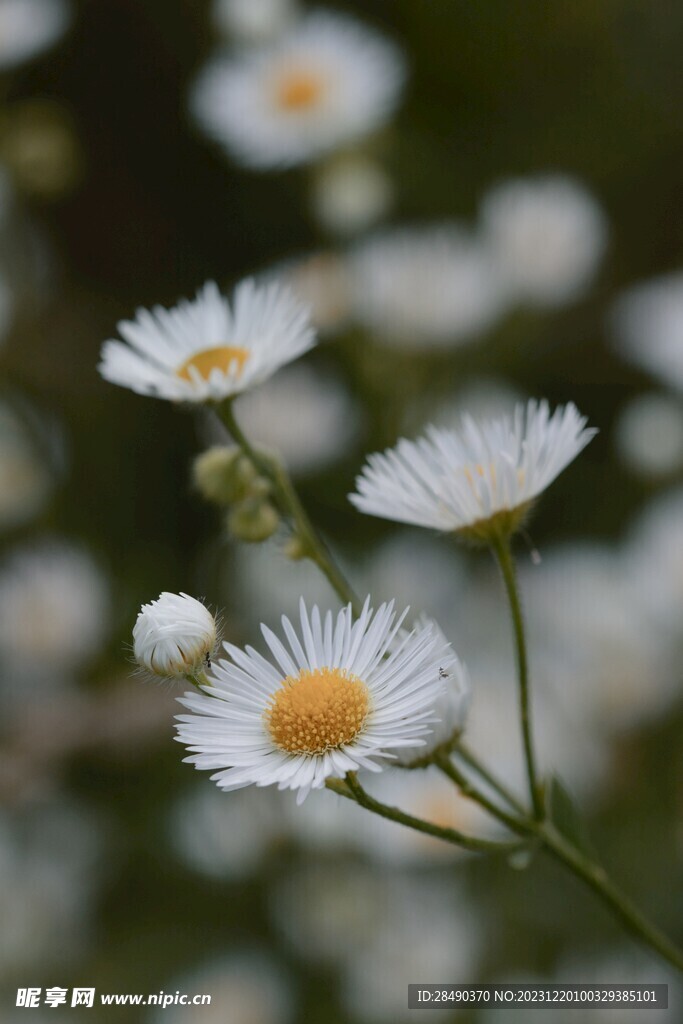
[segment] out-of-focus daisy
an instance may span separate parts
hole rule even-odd
[[[329,584],[317,567],[308,559],[292,561],[277,542],[267,542],[257,546],[253,545],[245,552],[245,546],[232,546],[222,573],[222,585],[223,602],[239,624],[241,633],[251,642],[256,642],[259,634],[254,625],[260,621],[278,621],[283,613],[290,619],[298,614],[300,595],[309,606],[329,603],[331,595]]]
[[[390,178],[378,163],[366,156],[355,154],[335,158],[319,168],[313,183],[313,208],[319,222],[327,229],[337,234],[349,236],[365,230],[384,216],[391,205],[393,194],[393,186]]]
[[[214,282],[207,283],[192,301],[184,300],[171,310],[160,307],[138,311],[135,321],[121,321],[117,327],[125,341],[111,340],[104,343],[99,370],[104,378],[139,393],[177,401],[195,402],[218,401],[242,392],[264,381],[283,365],[293,360],[313,346],[315,340],[306,309],[291,293],[277,285],[258,286],[248,279],[237,286],[231,307]]]
[[[381,126],[396,108],[404,78],[404,63],[398,50],[383,37],[352,19],[328,12],[312,12],[270,46],[234,57],[218,56],[208,63],[194,86],[191,108],[204,130],[243,164],[262,169],[299,165],[364,136]]]
[[[361,422],[360,415],[349,392],[337,380],[316,372],[304,363],[284,370],[256,392],[240,398],[237,413],[241,425],[249,438],[279,452],[288,468],[295,475],[318,470],[343,455],[355,443]]]
[[[209,787],[201,786],[179,800],[173,807],[169,823],[172,844],[186,863],[196,871],[211,877],[231,880],[244,878],[258,872],[268,851],[283,836],[284,824],[280,817],[281,802],[269,799],[270,794],[258,793],[251,789],[246,789],[235,794],[227,804],[220,792]]]
[[[38,800],[17,808],[0,810],[0,916],[3,922],[3,932],[0,947],[0,981],[5,982],[28,970],[62,967],[82,956],[91,934],[91,925],[98,874],[103,855],[102,819],[91,811],[70,802]]]
[[[13,407],[0,401],[0,529],[8,529],[29,520],[39,512],[46,500],[51,488],[51,476],[45,461],[40,455],[24,424]]]
[[[322,963],[329,967],[343,962],[351,950],[359,948],[387,911],[396,887],[387,884],[387,873],[374,871],[369,865],[351,862],[347,859],[336,859],[330,863],[325,860],[311,859],[289,872],[279,871],[269,895],[269,910],[275,925],[283,934],[288,945],[307,963]],[[325,796],[336,797],[332,793],[312,795],[318,807]]]
[[[206,667],[217,643],[217,626],[213,615],[203,603],[184,593],[178,594],[163,592],[158,599],[142,606],[133,629],[134,655],[140,666],[152,674],[170,678],[182,678],[195,675]]]
[[[0,70],[10,70],[48,49],[60,38],[66,29],[70,19],[70,5],[63,0],[0,0]]]
[[[431,1011],[409,1010],[405,996],[406,979],[414,977],[456,977],[464,982],[475,977],[482,944],[481,922],[459,886],[442,878],[426,878],[417,882],[412,877],[410,881],[394,879],[387,886],[392,896],[386,912],[366,935],[365,941],[349,950],[343,975],[342,998],[351,1019],[374,1024],[408,1024],[417,1019],[434,1019]]]
[[[297,14],[297,6],[294,0],[214,0],[212,11],[213,21],[217,29],[237,42],[247,44],[262,43],[277,36],[292,24]]]
[[[630,576],[634,582],[642,621],[676,651],[680,650],[683,613],[683,489],[678,487],[664,493],[648,504],[633,526],[624,555]],[[678,678],[677,672],[672,672],[672,682]]]
[[[494,267],[487,253],[475,238],[454,225],[442,225],[437,227],[396,229],[373,237],[359,244],[349,256],[353,310],[359,322],[382,341],[400,348],[447,348],[472,339],[489,329],[501,311],[502,294]]]
[[[629,360],[648,371],[668,385],[683,390],[683,271],[678,271],[634,286],[623,293],[613,307],[611,319],[619,350]]]
[[[308,255],[292,258],[266,272],[264,280],[274,280],[292,291],[309,309],[313,326],[323,336],[335,333],[346,325],[350,316],[350,280],[345,260],[337,253],[330,251],[321,251]]]
[[[604,735],[587,726],[585,706],[578,708],[572,697],[573,676],[565,673],[559,678],[562,667],[546,657],[535,657],[532,667],[534,676],[546,685],[536,687],[533,696],[533,714],[536,727],[536,750],[540,776],[547,778],[556,773],[572,792],[587,802],[597,797],[606,778],[610,763],[610,753],[604,742]],[[467,746],[524,802],[526,785],[523,748],[519,731],[512,726],[519,712],[509,651],[502,653],[473,655],[469,667],[474,682],[472,704],[467,723]],[[554,686],[563,682],[567,692],[558,694]],[[495,632],[497,623],[488,619],[489,633]],[[538,629],[529,632],[534,639],[538,636]]]
[[[629,468],[645,477],[659,477],[674,473],[683,466],[683,410],[679,399],[660,394],[653,393],[638,396],[623,409],[617,421],[615,431],[615,443],[622,460]]]
[[[109,589],[104,575],[87,552],[66,542],[46,541],[33,547],[18,549],[11,553],[0,568],[0,649],[4,661],[22,670],[47,669],[54,675],[77,669],[97,653],[107,630],[109,613]]]
[[[436,838],[402,826],[373,814],[363,813],[349,800],[331,792],[311,793],[310,798],[290,816],[292,832],[305,849],[340,853],[351,850],[364,854],[375,863],[396,866],[428,866],[451,861],[463,855],[462,849]],[[384,803],[443,827],[454,828],[471,835],[490,836],[501,832],[500,826],[475,803],[461,795],[450,780],[434,767],[408,772],[394,767],[370,777],[366,772],[359,775],[359,780],[367,792]]]
[[[405,615],[397,617],[392,603],[373,611],[367,598],[360,617],[354,623],[349,605],[334,620],[331,611],[322,618],[316,605],[310,614],[301,601],[299,637],[289,620],[283,617],[282,625],[290,650],[264,625],[262,631],[275,663],[269,662],[250,647],[243,651],[227,642],[224,648],[231,659],[215,663],[210,684],[199,694],[188,693],[180,701],[194,714],[178,716],[178,740],[187,745],[192,753],[187,759],[201,769],[215,769],[212,779],[225,791],[249,785],[277,785],[281,789],[296,789],[301,801],[312,788],[322,788],[327,777],[341,777],[360,768],[377,771],[396,748],[420,747],[430,727],[434,705],[444,686],[439,667],[450,664],[451,653],[429,624],[397,639]]]
[[[561,305],[578,297],[590,282],[604,253],[607,240],[607,228],[604,214],[594,199],[580,183],[568,177],[557,175],[507,181],[490,190],[482,205],[483,231],[500,276],[512,299],[549,307]]]
[[[461,431],[448,431],[430,427],[424,437],[415,442],[401,439],[395,448],[371,455],[356,482],[357,492],[349,498],[360,511],[383,518],[457,533],[471,540],[489,540],[493,534],[508,534],[518,527],[535,499],[579,453],[595,434],[573,404],[557,408],[552,416],[547,402],[531,401],[526,406],[518,405],[513,416],[477,424],[469,417],[463,417]]]
[[[563,721],[583,721],[585,730],[600,738],[613,736],[657,716],[667,709],[677,694],[677,680],[659,629],[654,629],[642,612],[647,576],[632,572],[630,561],[622,552],[594,544],[575,544],[544,553],[542,564],[521,571],[529,631],[532,638],[532,668],[536,677],[544,680],[546,688],[553,690]]]
[[[159,1006],[144,1019],[151,1024],[224,1024],[228,1021],[232,1024],[289,1024],[294,1018],[294,1000],[284,972],[269,954],[255,950],[244,950],[239,952],[216,958],[192,971],[169,981],[165,987],[169,990],[210,996],[210,1004]]]

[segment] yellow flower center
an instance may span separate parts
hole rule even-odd
[[[226,346],[218,346],[199,351],[186,360],[176,371],[176,376],[191,383],[193,378],[190,372],[191,367],[206,381],[215,368],[226,374],[232,366],[236,366],[236,376],[240,375],[249,356],[249,351],[245,348]]]
[[[324,667],[312,670],[302,669],[296,677],[288,676],[282,682],[265,713],[266,725],[275,744],[284,751],[297,754],[321,754],[350,742],[358,735],[367,717],[370,704],[368,688],[364,682],[341,669]]]
[[[282,74],[277,82],[275,91],[277,104],[279,108],[287,112],[299,112],[308,110],[316,105],[323,95],[325,84],[321,75],[313,71],[304,69],[289,68]]]

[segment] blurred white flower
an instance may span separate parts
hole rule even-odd
[[[602,738],[587,730],[585,713],[577,708],[569,690],[560,698],[552,687],[557,681],[557,663],[535,657],[532,668],[532,719],[539,772],[544,778],[556,773],[572,793],[586,801],[596,799],[604,784],[609,766],[609,755]],[[468,748],[525,803],[528,788],[519,722],[518,693],[512,654],[512,639],[508,633],[509,649],[502,654],[472,656],[469,666],[473,681],[473,699],[468,721],[466,740]],[[489,634],[495,629],[502,631],[504,608],[499,623],[488,620]],[[538,634],[532,627],[529,632],[532,648]],[[562,681],[568,688],[571,681],[565,673]]]
[[[642,605],[650,598],[644,591],[646,580],[626,555],[594,544],[576,544],[545,553],[541,565],[521,571],[521,584],[524,590],[534,674],[552,689],[566,719],[582,720],[595,737],[612,736],[626,729],[633,728],[665,711],[675,698],[678,684],[659,630],[649,627]]]
[[[233,57],[217,56],[206,65],[193,89],[191,108],[203,129],[239,161],[254,168],[267,169],[301,164],[364,136],[381,126],[396,108],[405,75],[403,59],[399,51],[381,35],[350,18],[319,10],[308,15],[270,46]]]
[[[353,309],[360,324],[383,342],[404,349],[425,348],[446,349],[472,340],[489,329],[501,312],[502,294],[494,266],[482,245],[473,237],[454,225],[446,224],[434,227],[392,229],[362,242],[349,254]]]
[[[213,0],[212,18],[217,29],[237,42],[247,44],[262,43],[277,36],[290,26],[297,16],[297,4],[292,0]]]
[[[20,671],[30,672],[40,670],[54,676],[76,670],[97,654],[107,633],[109,624],[110,596],[106,578],[87,552],[65,541],[42,541],[34,546],[14,550],[0,567],[0,649],[4,661]]]
[[[433,1019],[433,1011],[408,1010],[405,986],[413,978],[456,978],[461,982],[471,981],[475,977],[482,945],[481,924],[474,910],[468,903],[462,890],[443,879],[423,879],[417,882],[413,878],[400,884],[393,879],[393,894],[386,911],[366,936],[366,941],[350,948],[343,976],[342,999],[351,1017],[372,1024],[408,1024],[417,1019]]]
[[[547,401],[518,404],[513,415],[479,423],[463,416],[461,431],[448,431],[429,426],[425,436],[417,441],[400,440],[395,448],[371,455],[356,482],[357,491],[348,497],[361,512],[378,517],[465,535],[468,539],[488,541],[493,532],[511,533],[520,523],[533,500],[570,464],[595,434],[572,403],[556,409],[551,416]]]
[[[350,449],[357,439],[360,425],[360,412],[350,394],[339,381],[316,372],[305,363],[285,369],[256,392],[241,397],[235,411],[240,424],[249,438],[279,452],[289,471],[296,475],[316,471],[333,462]]]
[[[309,310],[313,325],[323,336],[333,334],[345,326],[350,316],[350,286],[348,269],[343,258],[333,251],[322,251],[290,259],[265,272],[263,276],[264,281],[274,280],[292,291]]]
[[[334,334],[346,326],[350,313],[350,290],[348,270],[345,262],[339,254],[329,250],[294,257],[265,271],[260,277],[264,282],[273,281],[290,290],[310,311],[311,324],[323,336]]]
[[[0,530],[12,528],[28,521],[40,512],[51,490],[52,479],[45,461],[38,453],[35,443],[15,409],[7,403],[0,402]]]
[[[63,0],[0,0],[0,70],[10,70],[50,48],[64,33],[70,20],[71,12],[69,4]]]
[[[636,285],[625,291],[614,304],[611,316],[611,322],[619,351],[634,364],[645,369],[666,384],[679,390],[683,389],[683,271],[678,271]]]
[[[320,224],[331,232],[344,236],[348,236],[362,232],[382,218],[391,206],[394,189],[390,178],[377,162],[361,154],[340,156],[319,167],[313,182],[313,209]]]
[[[0,917],[3,923],[0,939],[0,979],[4,980],[26,971],[63,964],[81,955],[90,935],[90,920],[97,877],[98,860],[101,856],[101,820],[85,809],[69,802],[43,802],[19,809],[0,811]]]
[[[246,550],[244,545],[233,546],[230,552],[230,560],[225,568],[222,589],[225,603],[230,607],[231,615],[237,619],[241,632],[252,642],[257,642],[259,634],[255,626],[259,621],[278,621],[283,614],[290,619],[298,614],[300,596],[304,597],[308,605],[331,605],[336,599],[322,573],[309,559],[291,561],[276,542],[267,542]]]
[[[215,770],[211,778],[225,792],[251,785],[278,785],[278,789],[296,789],[299,802],[313,789],[323,788],[327,778],[343,778],[346,773],[362,768],[379,772],[396,747],[421,746],[438,696],[443,688],[438,666],[450,664],[451,654],[429,624],[396,641],[405,615],[397,616],[392,603],[373,610],[368,597],[358,618],[353,620],[350,604],[334,618],[329,610],[322,618],[317,605],[309,612],[301,599],[299,632],[283,616],[282,627],[289,650],[265,624],[261,629],[273,660],[269,661],[249,646],[243,651],[229,643],[223,644],[230,660],[217,661],[202,693],[188,693],[178,701],[194,714],[177,716],[178,740],[192,752],[185,760],[204,770]]]
[[[142,606],[133,629],[134,655],[140,666],[152,674],[172,678],[181,678],[201,672],[206,668],[217,642],[217,626],[213,615],[203,603],[184,593],[178,594],[163,592],[158,599]]]
[[[336,859],[330,863],[309,858],[304,864],[288,872],[280,871],[269,894],[269,908],[272,919],[290,947],[305,961],[333,965],[343,962],[351,950],[359,947],[387,911],[394,892],[385,872],[377,872],[367,865]],[[318,808],[325,796],[334,797],[332,793],[311,794]]]
[[[681,653],[681,623],[683,619],[683,489],[678,487],[665,492],[650,502],[633,525],[624,557],[638,603],[641,626],[646,636],[653,631],[675,653]],[[671,669],[672,683],[678,678],[678,673]]]
[[[351,850],[365,854],[373,861],[383,865],[425,867],[446,863],[463,855],[461,848],[378,816],[359,807],[352,801],[331,792],[313,793],[301,808],[292,808],[290,816],[292,832],[306,850],[323,850],[339,854]],[[435,767],[409,771],[392,767],[378,775],[360,774],[359,780],[368,793],[380,801],[443,827],[450,827],[471,835],[490,838],[501,831],[500,825],[472,801],[462,796],[451,781]]]
[[[387,600],[393,597],[400,606],[410,606],[412,614],[425,614],[437,621],[449,638],[462,613],[462,605],[468,600],[469,580],[460,552],[454,546],[446,547],[435,537],[428,534],[415,534],[413,530],[401,529],[375,545],[372,550],[351,573],[352,578],[360,578],[363,590],[376,596],[378,600]]]
[[[559,175],[515,179],[502,183],[489,191],[484,199],[481,212],[483,233],[501,278],[512,300],[550,307],[562,305],[579,297],[592,280],[605,250],[607,241],[607,224],[601,208],[583,185],[571,178]]]
[[[191,301],[183,300],[171,311],[160,307],[138,310],[135,321],[120,321],[118,328],[125,341],[111,340],[104,343],[99,370],[105,379],[139,393],[177,401],[197,402],[218,401],[242,392],[263,382],[282,366],[295,359],[313,346],[315,339],[306,308],[289,292],[275,284],[258,286],[250,279],[237,286],[231,307],[214,282],[208,282]]]
[[[236,793],[227,802],[218,790],[200,785],[174,804],[169,822],[171,842],[185,862],[195,870],[210,877],[231,880],[243,879],[258,872],[268,852],[284,834],[284,824],[280,817],[281,801],[272,799],[272,794],[246,789]]]
[[[173,1005],[156,1008],[144,1019],[151,1024],[254,1024],[288,1024],[293,1020],[294,1008],[293,995],[284,972],[268,954],[254,950],[247,950],[213,959],[190,972],[170,980],[163,986],[170,995],[177,991],[194,995],[210,994],[210,1005]]]
[[[679,399],[653,393],[638,396],[629,402],[620,413],[615,430],[615,444],[622,461],[633,471],[645,477],[657,477],[673,474],[683,466],[683,408]]]

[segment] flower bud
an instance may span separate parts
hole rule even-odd
[[[252,483],[257,477],[256,470],[250,460],[244,457],[237,446],[214,446],[197,456],[193,464],[192,473],[194,484],[206,500],[220,505],[229,504],[246,496]]]
[[[195,675],[204,668],[216,644],[217,637],[216,622],[210,611],[199,601],[183,593],[175,594],[163,592],[157,600],[142,606],[133,631],[134,655],[141,667],[156,675],[169,678],[178,678]]]
[[[228,517],[228,528],[230,532],[236,539],[251,543],[258,543],[269,539],[276,531],[280,522],[278,513],[270,502],[260,499],[249,498],[235,506]]]
[[[298,534],[294,533],[287,541],[283,547],[283,551],[286,557],[293,561],[300,561],[308,556],[308,549],[303,541]]]

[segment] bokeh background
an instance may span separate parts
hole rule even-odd
[[[281,533],[261,547],[230,540],[221,511],[204,504],[190,483],[191,458],[216,437],[207,419],[103,383],[96,370],[101,343],[140,305],[172,304],[211,277],[228,287],[247,274],[279,274],[311,302],[321,336],[320,348],[236,407],[253,438],[281,446],[307,505],[359,588],[435,616],[470,669],[474,687],[469,743],[521,787],[510,632],[495,569],[487,556],[452,548],[446,540],[359,516],[345,500],[364,455],[431,421],[456,424],[462,412],[500,413],[528,396],[575,402],[601,433],[544,498],[518,551],[532,649],[537,729],[544,770],[558,773],[588,816],[594,843],[617,879],[666,931],[683,942],[682,831],[683,407],[682,8],[660,0],[458,2],[449,0],[335,3],[402,50],[408,76],[395,111],[372,135],[289,169],[250,170],[204,133],[188,101],[196,78],[212,55],[264,48],[305,13],[304,4],[127,0],[0,0],[0,984],[3,1020],[14,1021],[17,986],[95,986],[99,992],[210,992],[212,1008],[165,1010],[163,1020],[180,1022],[390,1024],[417,1016],[406,1009],[407,981],[676,981],[628,939],[577,883],[543,860],[525,866],[471,858],[372,820],[324,792],[297,809],[289,796],[250,790],[224,796],[184,764],[172,739],[175,690],[133,678],[128,642],[139,605],[164,590],[188,590],[223,612],[225,634],[240,644],[296,605],[300,592],[334,606],[334,598],[310,568],[286,561]],[[490,827],[429,772],[383,778],[384,794],[420,813],[481,831]],[[91,1009],[90,1020],[158,1021],[154,1009]],[[59,1020],[77,1019],[82,1010],[58,1007]]]

